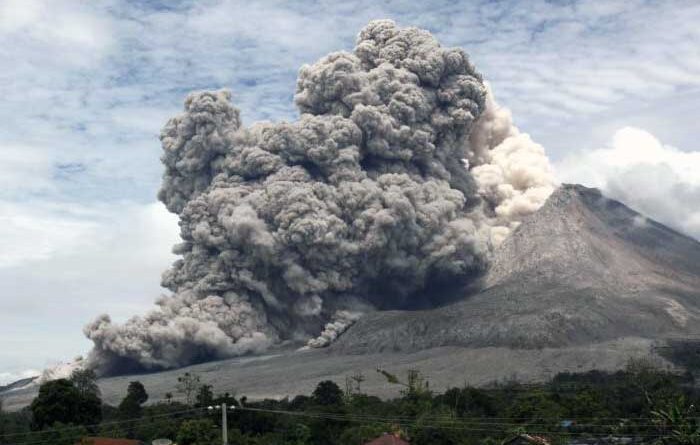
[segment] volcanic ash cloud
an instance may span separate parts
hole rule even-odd
[[[244,128],[227,91],[191,93],[185,101],[185,112],[169,120],[161,134],[165,171],[159,197],[179,217],[183,242],[173,249],[181,256],[163,276],[163,283],[173,294],[159,299],[157,310],[119,325],[104,314],[84,329],[94,344],[88,363],[104,374],[175,367],[191,363],[261,351],[283,341],[315,338],[309,346],[327,345],[366,310],[430,306],[430,288],[465,285],[486,270],[490,250],[517,223],[517,219],[539,207],[554,185],[544,152],[514,128],[508,112],[497,106],[463,50],[441,47],[429,32],[413,28],[400,28],[388,20],[370,22],[360,33],[353,53],[336,52],[300,69],[295,99],[302,116],[295,122],[259,123]]]

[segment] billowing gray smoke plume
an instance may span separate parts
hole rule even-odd
[[[482,80],[461,49],[442,48],[429,32],[413,28],[399,28],[391,20],[372,21],[359,35],[355,51],[334,53],[300,70],[295,101],[302,115],[297,122],[259,123],[244,128],[227,91],[192,93],[185,100],[185,112],[169,121],[161,133],[165,171],[160,197],[170,211],[179,215],[183,243],[174,248],[181,257],[164,275],[163,283],[173,294],[159,299],[157,310],[117,326],[103,315],[84,329],[95,345],[88,362],[102,373],[175,367],[199,361],[258,352],[276,343],[311,339],[308,346],[325,346],[355,321],[361,312],[373,309],[429,307],[444,289],[462,287],[485,270],[490,249],[514,225],[510,215],[521,216],[528,209],[510,202],[526,194],[531,181],[537,187],[548,181],[512,180],[507,161],[521,145],[497,154],[498,146],[517,136],[509,116],[495,105]]]

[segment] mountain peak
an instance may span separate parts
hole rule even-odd
[[[700,243],[640,214],[618,201],[606,197],[597,189],[575,184],[563,184],[549,198],[540,210],[525,218],[521,224],[496,252],[486,283],[490,286],[524,273],[537,272],[538,276],[549,276],[555,280],[573,274],[581,280],[589,279],[594,283],[609,279],[610,283],[633,290],[649,280],[657,281],[661,275],[672,277],[670,285],[674,286],[687,282],[696,283],[700,275]]]
[[[603,197],[602,193],[599,189],[585,186],[580,184],[568,183],[562,183],[555,191],[553,194],[554,197],[558,194],[570,194],[584,195],[598,197]]]
[[[445,345],[476,347],[501,346],[534,348],[571,346],[631,337],[654,339],[667,336],[697,334],[700,318],[700,243],[638,213],[618,201],[607,198],[598,190],[575,184],[564,184],[553,193],[541,209],[526,218],[495,252],[481,291],[451,305],[426,311],[378,313],[367,315],[341,337],[333,348],[343,350],[392,350],[423,349]]]

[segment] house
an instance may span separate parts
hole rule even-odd
[[[550,445],[550,442],[544,437],[526,434],[521,434],[511,439],[504,442],[503,441],[503,445]]]
[[[95,445],[143,445],[143,442],[137,440],[121,439],[110,438],[94,437],[86,437],[78,444]]]
[[[385,433],[381,436],[371,441],[366,443],[365,445],[410,445],[410,443],[400,438],[398,435]]]

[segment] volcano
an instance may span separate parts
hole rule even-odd
[[[694,336],[698,334],[700,311],[700,243],[638,213],[617,201],[604,197],[599,190],[576,185],[561,185],[539,211],[529,216],[496,251],[481,291],[453,304],[428,311],[375,313],[362,319],[332,347],[337,350],[356,352],[391,350],[411,351],[442,346],[537,348],[570,346],[629,337],[651,338]]]
[[[700,243],[644,216],[617,201],[605,197],[598,190],[576,185],[561,185],[538,211],[524,219],[492,256],[488,273],[481,280],[479,291],[464,290],[465,295],[457,301],[434,309],[411,311],[378,311],[365,315],[327,348],[301,351],[293,344],[264,356],[242,357],[138,376],[154,400],[165,397],[183,372],[196,372],[218,392],[234,390],[251,398],[274,397],[310,393],[320,380],[329,379],[342,383],[346,377],[361,372],[367,376],[363,386],[368,393],[392,397],[398,391],[373,371],[378,367],[399,373],[415,368],[428,375],[434,390],[465,384],[483,385],[506,379],[541,381],[561,371],[614,370],[624,367],[630,358],[650,357],[673,366],[656,352],[669,341],[698,338],[700,311]],[[105,401],[116,404],[134,376],[102,378],[100,384]],[[6,408],[13,409],[27,405],[35,394],[36,386],[3,394]]]

